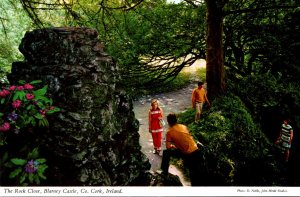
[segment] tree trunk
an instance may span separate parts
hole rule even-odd
[[[223,46],[223,40],[222,36],[223,32],[223,21],[222,10],[223,6],[221,6],[223,0],[206,0],[207,10],[207,22],[208,26],[207,45],[207,52],[206,61],[207,65],[206,68],[206,78],[207,82],[208,96],[211,100],[220,95],[222,95],[225,91],[224,69]]]

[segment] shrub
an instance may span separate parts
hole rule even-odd
[[[189,122],[188,126],[192,134],[195,138],[203,143],[205,147],[202,151],[204,155],[204,161],[206,168],[206,178],[209,185],[273,185],[275,180],[276,163],[272,157],[270,157],[272,145],[269,142],[258,126],[256,126],[249,112],[241,100],[237,97],[233,95],[228,95],[216,99],[213,104],[210,110],[205,110],[201,119],[198,123]],[[194,113],[190,110],[178,116],[183,120],[189,121],[194,117]],[[262,166],[259,168],[256,166]]]
[[[18,185],[40,184],[40,178],[44,179],[46,178],[43,174],[47,167],[45,158],[39,158],[39,153],[38,148],[34,146],[34,137],[32,134],[35,128],[40,127],[47,127],[49,123],[46,117],[61,110],[59,108],[52,106],[53,101],[47,95],[47,86],[38,89],[34,86],[42,82],[38,80],[28,83],[20,80],[18,85],[12,85],[8,87],[4,87],[0,92],[0,153],[2,156],[0,164],[1,183],[3,179],[7,184],[6,176],[12,179],[16,179],[17,182],[13,182]],[[8,168],[13,168],[12,172],[8,174]]]
[[[277,78],[270,73],[266,73],[261,75],[251,76],[240,79],[238,82],[230,83],[228,87],[230,92],[232,92],[236,95],[238,95],[250,110],[254,114],[259,113],[262,107],[275,106],[279,106],[285,96],[284,89],[285,89],[283,85],[280,81],[280,78]]]
[[[5,163],[5,167],[12,168],[13,170],[9,175],[10,180],[11,179],[15,179],[17,180],[17,184],[25,186],[26,185],[40,185],[40,179],[46,179],[45,175],[44,174],[45,170],[49,167],[45,164],[46,160],[47,159],[41,158],[37,158],[39,157],[39,153],[38,148],[33,149],[33,151],[29,152],[26,159],[13,158],[8,161],[8,155],[6,152],[2,159]]]
[[[0,91],[0,104],[1,102],[0,109],[1,110],[0,117],[0,131],[5,132],[9,130],[13,130],[15,132],[19,132],[20,128],[24,128],[30,126],[36,126],[37,124],[40,126],[48,126],[48,122],[45,115],[50,115],[60,110],[52,105],[52,100],[46,97],[45,95],[47,91],[47,86],[44,86],[43,88],[35,90],[33,85],[42,82],[40,81],[33,81],[30,83],[26,83],[20,80],[21,85],[13,85],[8,88],[5,88]]]

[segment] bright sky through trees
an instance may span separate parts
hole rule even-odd
[[[172,2],[177,3],[181,2],[181,0],[167,0],[167,2],[171,3]]]

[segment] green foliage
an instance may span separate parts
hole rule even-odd
[[[0,62],[0,83],[7,83],[6,74],[10,72],[11,66],[14,61],[22,60],[22,56],[18,49],[19,44],[21,39],[26,31],[30,29],[31,23],[30,19],[27,16],[22,8],[20,1],[1,0],[0,3]]]
[[[196,69],[196,72],[186,71],[182,71],[174,78],[156,87],[150,88],[152,87],[146,88],[140,87],[134,91],[133,92],[133,96],[138,97],[147,94],[154,94],[173,91],[181,89],[185,87],[192,82],[193,83],[196,81],[206,81],[206,68],[198,68],[200,69]]]
[[[261,113],[264,108],[273,107],[277,108],[284,114],[292,116],[297,114],[296,110],[300,109],[300,101],[299,103],[300,95],[300,85],[296,82],[289,82],[286,78],[282,77],[277,77],[270,73],[263,74],[254,76],[250,76],[240,79],[239,81],[231,82],[228,87],[229,91],[231,91],[240,96],[243,101],[255,116],[256,118],[260,119]]]
[[[194,9],[187,6],[172,5],[161,2],[149,3],[145,2],[134,12],[124,13],[117,15],[124,20],[119,21],[117,28],[111,30],[110,35],[107,41],[107,47],[108,51],[118,62],[122,66],[121,71],[124,80],[124,84],[132,84],[128,86],[140,87],[144,84],[151,87],[154,83],[159,84],[176,76],[187,62],[181,66],[182,58],[192,53],[197,54],[205,50],[204,29],[205,31],[204,9],[201,7]]]
[[[228,67],[227,72],[233,75],[230,77],[239,77],[243,76],[269,72],[276,73],[278,72],[285,73],[284,75],[292,75],[288,72],[292,70],[295,72],[293,75],[297,78],[296,73],[299,73],[299,69],[296,69],[297,55],[295,55],[296,50],[299,50],[299,43],[295,40],[299,40],[299,9],[296,9],[297,6],[295,1],[265,1],[263,2],[254,0],[245,2],[235,1],[231,1],[226,5],[225,12],[229,11],[225,18],[224,26],[225,40],[224,45],[226,66]],[[253,12],[242,12],[250,8],[256,11]],[[230,13],[231,10],[236,10],[237,8],[241,11],[236,13],[234,12]],[[264,9],[268,7],[277,7],[279,9]]]
[[[47,98],[46,94],[47,90],[47,85],[40,89],[34,90],[33,84],[39,83],[42,81],[33,81],[30,83],[25,83],[24,81],[20,81],[21,85],[13,85],[8,88],[4,88],[0,93],[1,100],[0,101],[1,105],[0,106],[1,111],[0,118],[0,126],[1,124],[0,131],[4,132],[10,129],[18,132],[20,128],[24,128],[30,126],[36,126],[37,124],[40,126],[48,126],[48,122],[45,116],[60,111],[60,109],[56,107],[52,106],[52,99]]]
[[[196,75],[199,81],[201,81],[205,82],[206,80],[206,68],[201,68],[196,70]]]
[[[192,108],[188,108],[187,110],[182,113],[178,114],[178,123],[186,124],[187,125],[193,123],[195,119],[195,110]]]
[[[259,75],[253,76],[249,76],[242,79],[237,83],[231,83],[229,86],[230,91],[233,91],[241,97],[246,104],[247,102],[247,106],[255,112],[256,112],[256,109],[260,106],[278,106],[280,102],[281,102],[279,98],[283,96],[283,92],[282,90],[284,89],[279,79],[268,73],[266,74]]]
[[[282,90],[284,96],[285,97],[281,98],[283,104],[285,104],[290,112],[293,113],[294,113],[294,115],[298,114],[297,111],[299,111],[300,107],[300,84],[297,82],[286,82],[288,83],[283,83],[282,86],[284,86]],[[299,123],[300,125],[300,122]]]
[[[262,128],[264,133],[268,136],[270,140],[275,141],[279,134],[280,126],[284,118],[291,118],[293,129],[298,130],[300,127],[300,120],[299,116],[300,104],[300,84],[283,76],[274,75],[270,73],[258,75],[246,77],[234,83],[230,83],[229,91],[234,91],[243,101],[251,111],[253,117]],[[293,141],[292,147],[297,147],[297,136]],[[295,151],[291,158],[299,158],[299,154]],[[289,180],[292,176],[292,179],[299,180],[296,175],[289,175]],[[264,147],[261,151],[267,152]],[[283,169],[277,168],[279,172]],[[277,160],[281,161],[282,156]],[[256,142],[260,144],[260,141]],[[298,161],[292,161],[296,163]]]
[[[39,179],[46,179],[44,172],[48,166],[45,163],[47,159],[39,158],[39,152],[37,148],[33,148],[31,152],[31,148],[34,144],[31,138],[35,128],[42,127],[47,127],[49,124],[46,117],[60,111],[59,108],[52,106],[53,101],[47,95],[47,85],[41,88],[37,88],[41,81],[42,80],[37,80],[27,83],[24,81],[20,80],[18,85],[13,85],[3,88],[0,92],[0,154],[3,154],[0,166],[1,181],[7,182],[9,181],[4,179],[7,177],[16,180],[13,184],[22,185],[39,185],[41,180]],[[7,173],[7,168],[14,168],[8,175]],[[14,140],[18,138],[22,138],[22,141]]]
[[[132,87],[151,86],[155,83],[160,85],[174,77],[180,72],[183,67],[192,64],[196,59],[203,58],[206,50],[205,43],[205,34],[206,28],[205,13],[206,9],[203,3],[192,6],[183,3],[179,4],[172,4],[168,3],[164,0],[150,1],[123,1],[107,0],[99,2],[97,1],[90,1],[87,3],[83,0],[68,2],[69,1],[59,2],[52,0],[47,3],[26,1],[26,11],[31,19],[37,24],[44,27],[63,26],[83,26],[97,29],[99,33],[99,40],[104,42],[106,50],[120,66],[120,71],[122,74],[123,85],[132,90]],[[165,66],[155,65],[159,58],[162,62],[166,62]]]
[[[19,185],[25,186],[30,185],[34,185],[32,184],[39,185],[40,183],[40,179],[47,179],[44,175],[45,170],[49,167],[45,164],[46,160],[47,159],[41,158],[37,158],[39,157],[39,153],[38,148],[34,148],[30,153],[29,151],[27,158],[23,159],[17,158],[11,158],[9,162],[5,163],[5,167],[6,166],[13,169],[9,175],[10,180],[11,179],[16,179]]]
[[[164,92],[168,92],[180,89],[188,85],[193,80],[192,77],[194,73],[186,72],[180,72],[176,77],[169,81],[161,84],[159,86],[144,88],[146,87],[133,88],[130,90],[128,90],[130,93],[132,97],[139,97],[144,95],[161,93]],[[201,69],[201,71],[197,71],[199,74],[200,72],[203,74],[201,75],[202,77],[204,72],[205,74],[205,69]]]
[[[238,97],[232,95],[228,95],[223,97],[218,98],[213,102],[213,106],[208,110],[206,109],[203,113],[202,117],[199,122],[195,123],[194,120],[194,110],[191,109],[179,115],[179,121],[182,123],[187,124],[193,136],[205,145],[205,148],[202,150],[205,157],[204,163],[206,163],[208,168],[206,173],[209,184],[216,185],[243,185],[241,184],[250,185],[257,184],[259,185],[274,184],[275,180],[272,180],[273,174],[275,170],[276,162],[271,158],[269,158],[271,144],[262,132],[258,126],[256,126],[250,114],[244,104]],[[257,175],[252,175],[247,179],[246,177],[242,178],[245,173],[256,168],[256,165],[244,165],[250,161],[256,161],[258,165],[264,166],[257,170]]]

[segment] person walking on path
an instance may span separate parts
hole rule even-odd
[[[161,150],[162,139],[163,125],[163,111],[158,105],[158,101],[157,99],[153,99],[151,102],[151,107],[149,111],[149,132],[151,133],[153,141],[154,149],[153,153],[159,155]]]
[[[193,90],[192,95],[192,107],[196,110],[195,113],[195,122],[199,120],[202,112],[204,103],[207,102],[208,106],[210,106],[210,103],[207,97],[205,89],[203,87],[203,82],[198,82],[198,87]]]
[[[191,183],[192,186],[199,186],[201,183],[201,177],[199,177],[200,171],[201,154],[196,142],[190,134],[188,129],[185,125],[177,123],[177,117],[173,112],[167,115],[167,120],[169,127],[166,134],[166,150],[163,151],[163,154],[161,166],[162,173],[167,175],[169,170],[169,163],[171,157],[181,158],[184,160],[184,164],[188,166]]]
[[[284,152],[285,157],[285,162],[288,162],[290,153],[291,144],[293,137],[293,129],[291,125],[290,124],[290,120],[288,119],[284,119],[283,124],[282,123],[280,134],[278,138],[275,143],[276,144],[280,145],[280,147]]]

